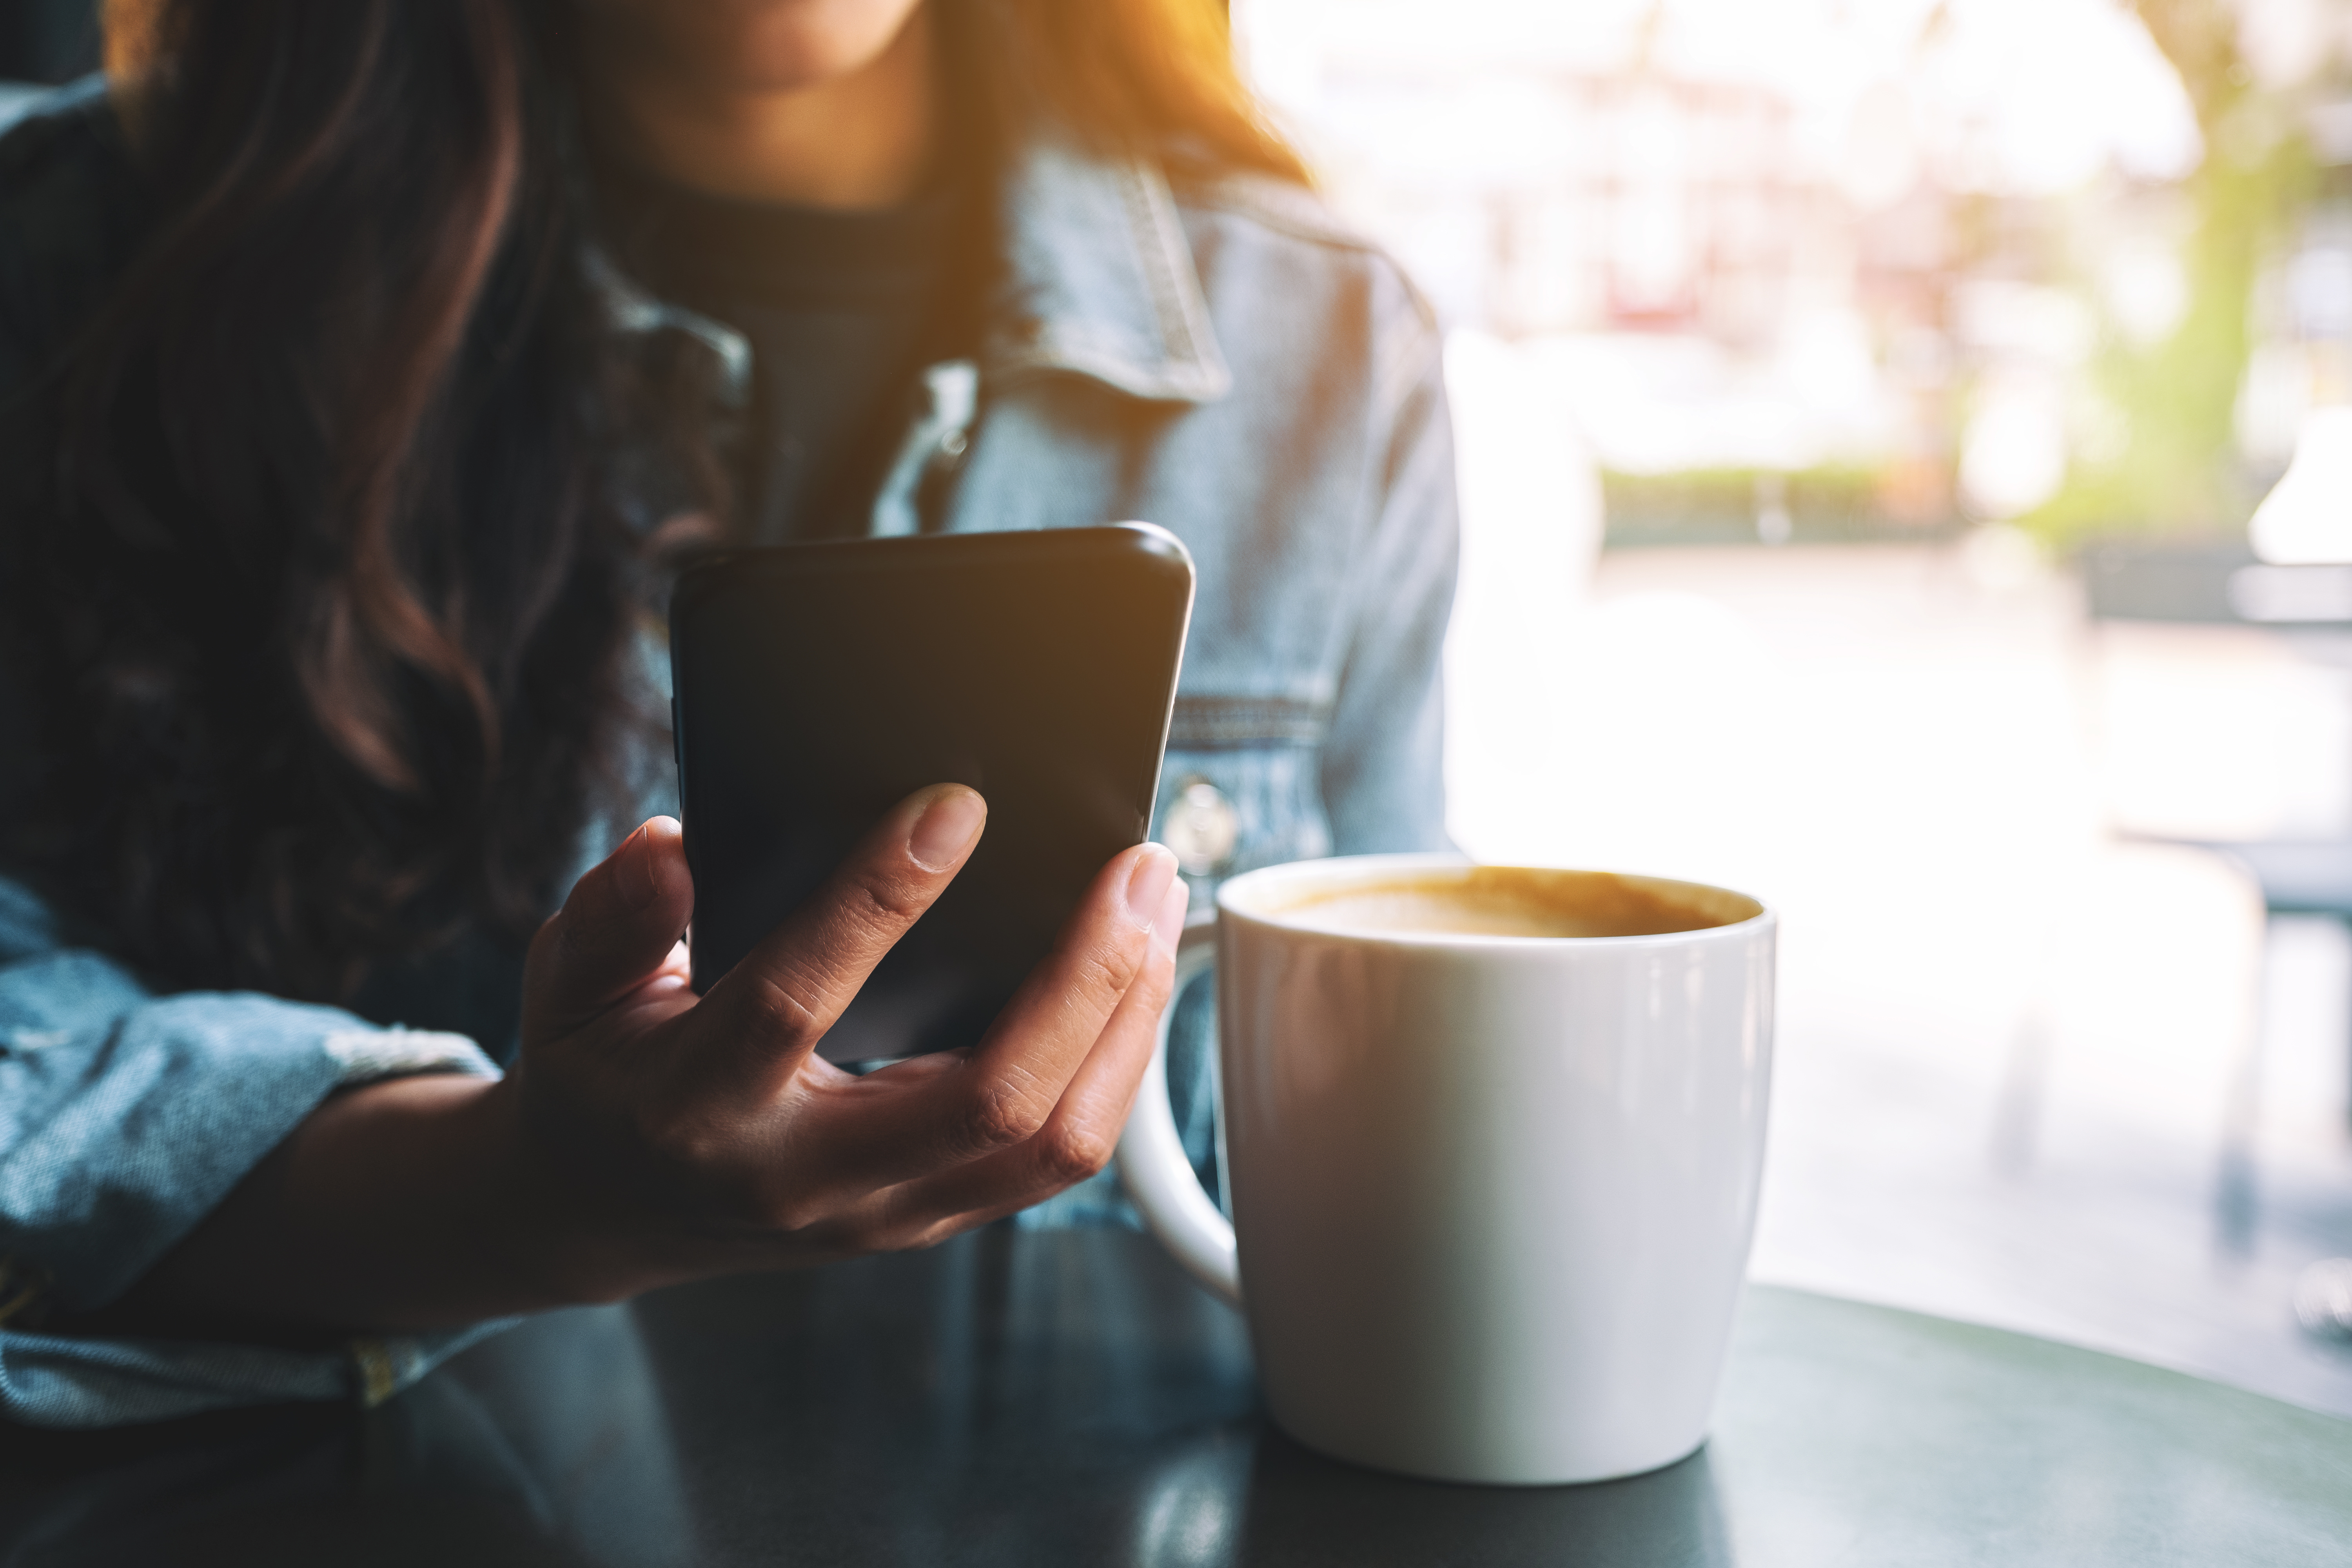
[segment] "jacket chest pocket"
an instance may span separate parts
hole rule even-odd
[[[1330,719],[1328,703],[1285,699],[1181,696],[1177,701],[1154,816],[1154,837],[1176,852],[1182,870],[1199,894],[1210,894],[1225,877],[1264,866],[1329,855],[1333,842],[1320,784],[1321,744]]]

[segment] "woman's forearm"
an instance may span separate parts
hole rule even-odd
[[[580,1200],[525,1137],[508,1084],[444,1074],[397,1079],[337,1094],[323,1103],[126,1297],[90,1322],[112,1331],[174,1332],[267,1340],[320,1340],[357,1331],[427,1331],[532,1310],[625,1295],[655,1281],[621,1268]]]
[[[1187,894],[1168,849],[1140,844],[1104,866],[1055,945],[979,1045],[853,1078],[814,1055],[816,1044],[891,947],[946,886],[978,839],[985,808],[971,790],[946,784],[918,793],[883,820],[833,879],[702,998],[691,992],[679,933],[691,917],[692,884],[676,823],[656,818],[587,876],[534,941],[526,966],[520,1066],[504,1080],[419,1076],[342,1092],[322,1102],[117,1304],[60,1329],[319,1343],[361,1332],[426,1331],[553,1306],[620,1299],[658,1285],[745,1269],[795,1267],[923,1245],[1028,1205],[1101,1167],[1140,1079],[1170,989]]]

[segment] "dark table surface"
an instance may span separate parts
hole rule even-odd
[[[638,1564],[2345,1564],[2352,1562],[2352,1424],[2180,1375],[2015,1335],[1776,1289],[1748,1290],[1711,1442],[1696,1457],[1649,1477],[1583,1488],[1507,1489],[1418,1483],[1328,1462],[1288,1442],[1261,1416],[1242,1321],[1188,1284],[1145,1239],[1118,1231],[1020,1233],[1000,1227],[925,1254],[680,1289],[615,1308],[551,1314],[478,1348],[376,1412],[282,1408],[110,1434],[7,1434],[0,1441],[0,1563]]]

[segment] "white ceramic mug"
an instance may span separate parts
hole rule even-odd
[[[1122,1181],[1151,1229],[1192,1274],[1247,1313],[1269,1412],[1292,1436],[1333,1457],[1426,1478],[1515,1485],[1590,1481],[1638,1473],[1683,1458],[1704,1440],[1750,1246],[1761,1161],[1771,1044],[1776,918],[1752,898],[1696,884],[1602,874],[1483,868],[1433,857],[1364,857],[1275,866],[1225,882],[1215,919],[1187,927],[1179,982],[1215,961],[1229,1224],[1192,1174],[1167,1105],[1164,1034],[1119,1147]],[[1331,916],[1394,889],[1477,900],[1484,888],[1541,895],[1604,936],[1537,936],[1417,929],[1409,910],[1387,930]]]

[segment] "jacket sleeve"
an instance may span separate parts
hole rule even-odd
[[[1423,304],[1393,269],[1387,269],[1382,306],[1391,324],[1373,338],[1385,353],[1375,366],[1386,409],[1367,528],[1351,576],[1349,639],[1322,764],[1323,789],[1337,855],[1446,849],[1442,659],[1458,564],[1458,527],[1452,433],[1444,384],[1441,340]]]
[[[346,1012],[251,994],[153,994],[109,956],[63,945],[48,910],[25,888],[0,877],[0,1417],[55,1427],[154,1420],[226,1405],[356,1394],[379,1399],[421,1374],[467,1337],[362,1342],[328,1354],[225,1345],[110,1340],[38,1332],[47,1311],[103,1307],[145,1273],[333,1090],[423,1070],[495,1074],[488,1058],[465,1037],[376,1027]],[[97,77],[48,97],[0,142],[0,522],[29,514],[14,494],[44,450],[44,405],[30,391],[60,335],[90,310],[144,221],[142,188],[132,174]],[[0,668],[0,810],[7,807],[26,742],[8,670]]]
[[[362,1353],[320,1356],[230,1347],[79,1339],[32,1332],[47,1307],[85,1311],[112,1301],[163,1256],[331,1091],[422,1070],[495,1074],[489,1060],[464,1037],[374,1026],[343,1011],[251,994],[150,994],[122,966],[100,953],[60,946],[47,910],[19,885],[0,879],[0,1415],[40,1425],[99,1426],[263,1400],[332,1396],[386,1381]],[[397,1371],[421,1359],[413,1345],[372,1346],[376,1361]]]

